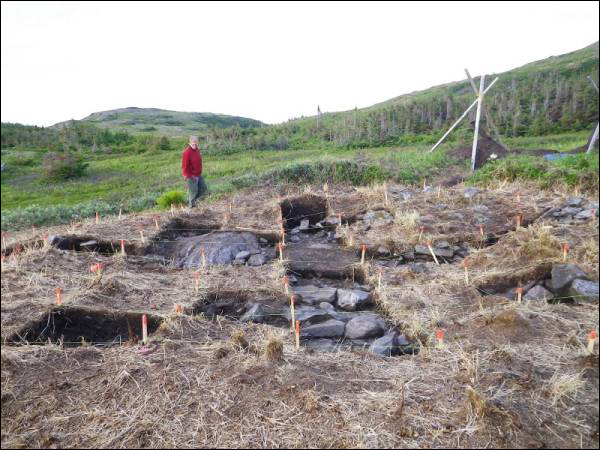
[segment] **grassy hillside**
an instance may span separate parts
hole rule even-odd
[[[363,110],[326,114],[316,117],[297,119],[282,124],[255,128],[249,123],[224,128],[208,127],[196,116],[198,129],[186,128],[183,136],[193,132],[201,135],[208,182],[214,194],[225,193],[244,186],[290,180],[301,183],[327,179],[363,184],[389,179],[414,183],[445,173],[454,162],[445,157],[445,149],[471,144],[472,134],[467,123],[455,131],[437,154],[430,155],[427,150],[472,100],[473,95],[466,80],[399,97]],[[168,190],[184,188],[180,175],[180,153],[185,144],[185,137],[161,136],[159,129],[132,133],[112,130],[107,124],[132,121],[124,128],[129,129],[163,121],[191,120],[193,113],[175,113],[127,108],[118,112],[97,113],[82,121],[67,122],[52,129],[2,123],[2,162],[6,167],[2,174],[2,229],[68,221],[73,217],[92,216],[97,209],[108,213],[119,207],[136,211],[154,206],[157,195]],[[579,51],[533,63],[500,75],[500,81],[487,98],[487,104],[503,134],[505,143],[512,149],[549,149],[568,151],[584,145],[598,118],[598,96],[586,79],[589,74],[598,79],[598,47],[597,43]],[[508,172],[547,183],[549,172],[571,185],[586,180],[597,180],[599,166],[581,156],[571,167],[586,167],[584,176],[569,170],[554,172],[548,164],[528,159],[518,160],[516,173],[512,163],[487,171],[477,181]],[[181,127],[173,122],[164,127]]]
[[[468,80],[459,81],[400,96],[364,109],[322,114],[317,121],[317,117],[300,118],[283,124],[260,129],[240,130],[223,129],[210,131],[207,136],[207,146],[228,151],[265,148],[301,148],[326,142],[336,146],[360,148],[387,145],[404,145],[434,139],[442,135],[475,98]],[[587,79],[588,75],[598,82],[598,42],[586,48],[560,56],[555,56],[502,73],[488,75],[488,83],[498,75],[499,80],[486,97],[486,104],[502,135],[508,137],[535,136],[585,130],[591,131],[598,120],[598,95]],[[461,126],[465,130],[474,116],[474,112]],[[474,80],[479,85],[479,76]]]
[[[264,125],[259,121],[248,118],[209,113],[172,111],[153,108],[143,108],[130,107],[94,113],[86,117],[81,121],[114,131],[125,131],[129,133],[154,133],[167,136],[184,136],[189,134],[206,132],[210,128],[218,128],[235,127],[246,128],[259,127]],[[55,124],[53,128],[60,128],[68,125],[71,121]]]

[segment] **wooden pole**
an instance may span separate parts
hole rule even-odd
[[[467,115],[471,110],[474,107],[478,104],[479,99],[476,99],[465,111],[442,137],[432,148],[429,152],[433,152],[446,138],[450,133]],[[497,77],[483,92],[484,94],[488,92],[491,87],[495,84],[498,79]]]
[[[296,320],[295,325],[295,344],[297,351],[300,347],[300,321]]]
[[[486,120],[499,144],[506,150],[508,150],[508,148],[501,139],[499,131],[495,123],[492,118],[492,117],[487,108],[482,105],[482,110],[485,116]],[[465,72],[474,92],[478,97],[479,91],[476,86],[474,81],[469,72],[465,67]]]
[[[478,140],[480,119],[481,117],[481,110],[484,92],[485,74],[482,74],[480,81],[480,87],[478,99],[475,127],[473,145],[472,149],[471,166],[471,170],[473,171],[475,170]]]
[[[296,296],[292,295],[290,299],[290,303],[291,323],[291,330],[293,333],[296,322],[295,315],[295,308]]]
[[[592,152],[594,146],[597,139],[598,139],[600,126],[600,122],[599,122],[596,127],[593,135],[591,139],[587,150],[586,153],[589,154]]]

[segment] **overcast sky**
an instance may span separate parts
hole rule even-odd
[[[317,105],[324,111],[336,111],[371,105],[405,93],[464,78],[463,69],[468,66],[472,74],[499,72],[539,59],[580,49],[599,40],[599,2],[438,3],[341,3],[185,3],[167,2],[101,3],[1,2],[1,121],[48,126],[62,120],[80,119],[93,112],[129,106],[162,108],[183,111],[215,112],[249,117],[272,123],[316,113]]]

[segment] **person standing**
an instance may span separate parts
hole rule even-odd
[[[188,204],[191,209],[196,205],[197,200],[202,197],[207,193],[207,187],[202,174],[203,172],[202,157],[198,144],[198,138],[195,136],[190,136],[189,143],[182,156],[182,171],[183,177],[187,180],[188,188]]]

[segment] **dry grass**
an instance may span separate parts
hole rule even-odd
[[[414,274],[406,267],[382,268],[382,287],[377,293],[377,309],[406,334],[422,343],[419,355],[387,359],[356,350],[325,354],[295,349],[291,335],[265,325],[242,324],[223,317],[216,320],[174,314],[173,303],[182,304],[189,315],[195,303],[212,295],[268,296],[285,302],[281,280],[286,267],[277,261],[265,267],[208,267],[200,271],[200,290],[195,294],[191,272],[174,270],[141,256],[122,257],[57,251],[51,248],[31,248],[6,262],[2,276],[2,336],[3,340],[33,317],[44,314],[54,301],[54,287],[62,286],[66,305],[152,313],[165,319],[144,353],[134,344],[110,347],[2,346],[2,447],[130,447],[134,448],[261,447],[377,448],[382,447],[571,447],[598,448],[598,354],[586,355],[584,344],[588,331],[598,328],[598,305],[527,303],[519,305],[492,296],[482,297],[474,287],[493,280],[510,280],[561,260],[560,245],[567,238],[573,247],[569,259],[597,276],[598,229],[588,224],[568,228],[549,223],[511,232],[504,223],[498,243],[472,254],[471,285],[465,287],[463,266],[426,264],[427,272]],[[392,240],[399,248],[414,238],[417,221],[430,220],[436,201],[449,205],[430,232],[435,239],[462,240],[478,231],[465,226],[450,232],[449,213],[473,207],[456,189],[416,196],[407,203],[390,196],[391,210],[415,212],[414,217],[396,212],[393,226],[362,233],[351,226],[355,242]],[[302,186],[293,191],[254,191],[237,197],[228,226],[275,231],[277,196],[301,193]],[[360,191],[328,186],[331,207],[349,217],[383,203],[382,190]],[[516,188],[533,215],[541,195],[522,186],[504,185],[501,191],[487,193],[474,203],[509,210]],[[147,218],[138,215],[124,218],[122,224],[86,225],[83,231],[107,239],[118,231],[136,238],[137,225]],[[230,202],[214,205],[214,211],[197,211],[186,216],[201,223],[214,219],[220,222]],[[366,265],[368,283],[376,287],[380,268],[374,263]],[[446,331],[445,348],[436,350],[434,334],[438,327]],[[106,266],[101,277],[91,274],[88,267],[98,261]],[[563,193],[548,194],[547,202],[561,201]]]

